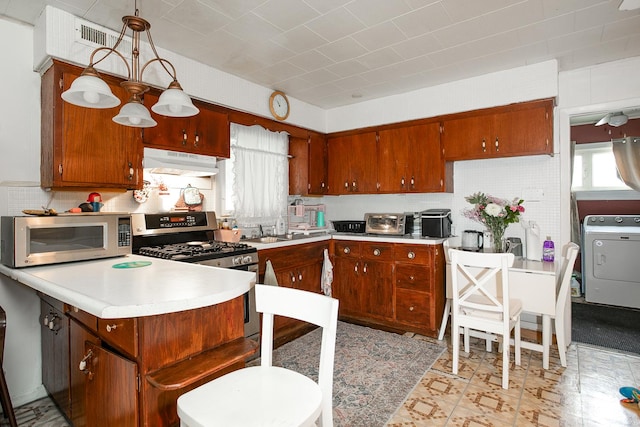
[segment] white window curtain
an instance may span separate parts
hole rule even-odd
[[[231,123],[231,150],[233,169],[232,174],[233,178],[232,182],[234,214],[237,220],[243,222],[274,223],[281,215],[285,218],[288,192],[288,134],[284,132],[271,132],[259,126],[245,126]]]

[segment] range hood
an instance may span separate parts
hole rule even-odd
[[[216,157],[212,156],[149,148],[145,147],[143,155],[143,168],[150,173],[177,175],[182,176],[205,177],[216,175],[219,171],[216,167]]]
[[[618,172],[625,184],[636,191],[640,191],[640,137],[626,137],[612,140],[612,146]]]

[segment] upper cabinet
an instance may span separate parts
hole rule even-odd
[[[378,180],[379,184],[378,193],[417,193],[446,191],[447,178],[445,174],[446,169],[440,144],[440,125],[438,121],[432,123],[388,129],[379,131],[378,152]]]
[[[376,132],[366,132],[357,134],[344,136],[329,137],[327,141],[328,153],[328,194],[336,195],[345,194],[369,194],[377,192],[377,163],[376,148],[377,136]]]
[[[444,118],[442,126],[442,142],[445,160],[465,160],[542,154],[553,154],[553,100],[548,99],[517,104],[461,114]]]
[[[142,188],[142,149],[140,129],[118,125],[111,120],[118,112],[118,107],[107,109],[94,109],[79,107],[63,101],[61,95],[82,72],[80,68],[54,61],[54,65],[48,69],[42,77],[41,96],[41,187],[59,189],[102,188],[125,189]],[[128,96],[126,92],[119,84],[121,80],[102,74],[103,79],[123,104],[127,102]]]
[[[289,161],[289,194],[294,195],[324,195],[327,191],[327,145],[324,135],[315,133],[309,133],[308,137],[304,138],[292,136],[289,139],[289,154],[291,157]]]
[[[230,127],[228,115],[225,111],[211,104],[195,100],[194,104],[200,111],[197,115],[190,117],[167,117],[151,112],[152,117],[159,124],[154,127],[143,129],[143,144],[147,147],[198,154],[210,155],[225,158],[230,158]],[[144,103],[149,108],[157,102],[159,95],[158,91],[152,90],[144,95]]]

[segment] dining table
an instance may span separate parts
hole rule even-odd
[[[527,349],[541,352],[543,356],[543,369],[549,369],[549,355],[552,336],[551,319],[556,316],[557,280],[559,273],[559,262],[552,262],[531,260],[521,257],[516,257],[513,264],[509,269],[509,286],[510,298],[521,299],[523,311],[541,317],[542,321],[542,332],[541,342],[521,341],[521,347]],[[450,263],[447,258],[446,275],[446,303],[438,339],[443,339],[451,307],[452,291]],[[565,325],[570,325],[570,311],[565,310]]]

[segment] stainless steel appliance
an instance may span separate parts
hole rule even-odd
[[[146,256],[199,264],[213,267],[228,268],[255,272],[257,281],[258,269],[258,256],[257,249],[244,243],[226,242],[213,240],[213,235],[217,227],[215,212],[187,212],[189,213],[131,214],[131,220],[133,239],[133,253]],[[259,333],[260,325],[255,306],[255,295],[253,287],[244,297],[245,336],[250,337]]]
[[[131,219],[129,214],[91,214],[74,214],[51,216],[2,216],[1,221],[1,260],[4,265],[15,268],[121,256],[132,253],[131,232]]]
[[[472,251],[478,251],[483,248],[483,244],[484,236],[483,232],[474,230],[464,230],[462,234],[461,245],[462,249]]]
[[[365,222],[365,232],[370,234],[387,235],[400,235],[411,234],[413,231],[413,214],[397,213],[366,213],[364,218]]]
[[[640,215],[587,215],[583,221],[582,275],[586,301],[626,307],[640,308]]]
[[[451,236],[451,227],[452,223],[451,216],[451,209],[429,209],[421,212],[421,233],[423,237],[446,238]]]

